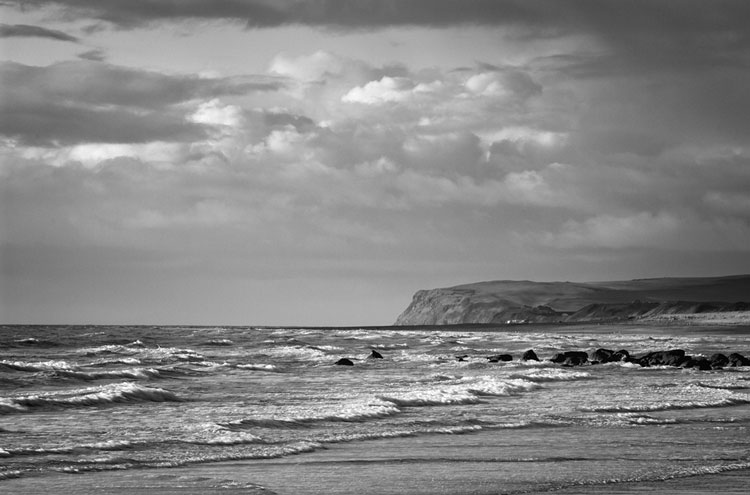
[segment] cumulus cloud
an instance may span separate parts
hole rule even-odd
[[[475,74],[468,78],[465,84],[466,88],[472,93],[480,96],[499,97],[501,98],[514,96],[522,100],[532,97],[541,93],[542,87],[529,76],[525,71],[509,69],[503,70],[498,69],[494,71]]]
[[[410,79],[405,77],[393,77],[385,76],[379,80],[367,82],[364,86],[358,86],[352,89],[342,97],[342,102],[355,103],[361,103],[371,105],[405,102],[421,95],[434,94],[444,87],[441,81],[434,81],[430,83],[416,83]]]
[[[272,57],[266,73],[227,78],[178,75],[85,61],[35,67],[6,63],[2,68],[3,85],[13,97],[2,101],[5,118],[0,126],[10,145],[0,151],[0,193],[5,211],[13,211],[2,235],[16,245],[50,245],[72,250],[94,246],[112,253],[121,246],[165,262],[256,273],[275,263],[287,268],[290,258],[305,267],[373,260],[404,264],[472,259],[478,278],[501,259],[529,270],[540,260],[556,266],[570,253],[735,253],[746,252],[748,236],[747,196],[750,180],[746,140],[719,141],[708,135],[700,145],[685,138],[698,134],[694,116],[669,126],[650,116],[655,100],[674,90],[683,102],[696,88],[652,87],[655,96],[640,95],[647,80],[567,72],[538,61],[510,66],[477,62],[473,67],[416,69],[396,64],[381,66],[319,50],[306,55]],[[648,134],[660,145],[649,147],[643,143]]]
[[[339,74],[343,69],[345,64],[344,60],[331,53],[323,51],[318,51],[310,55],[305,55],[294,57],[281,53],[275,56],[270,65],[270,72],[295,79],[304,82],[311,82],[321,80],[326,74],[331,75]]]

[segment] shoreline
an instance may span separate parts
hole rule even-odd
[[[334,444],[311,453],[274,459],[256,459],[202,463],[170,468],[151,468],[123,471],[116,470],[19,478],[0,481],[0,489],[9,494],[38,495],[69,492],[79,495],[164,495],[178,494],[197,495],[211,493],[257,495],[348,495],[352,493],[367,495],[488,495],[596,494],[623,495],[660,493],[666,495],[720,493],[731,495],[744,495],[750,480],[750,467],[705,467],[704,472],[681,472],[678,466],[670,468],[675,472],[643,476],[642,472],[649,459],[636,462],[614,458],[597,460],[576,451],[558,460],[537,462],[523,457],[531,447],[515,443],[524,436],[524,432],[488,431],[458,435],[433,435],[417,438],[400,438],[380,439],[348,444]],[[548,480],[531,482],[540,470],[549,471]],[[532,450],[549,441],[546,437],[536,437]],[[596,471],[601,479],[592,479],[591,471]],[[511,443],[506,446],[502,443],[509,435]],[[550,431],[553,441],[558,432]],[[585,428],[577,433],[586,434]]]

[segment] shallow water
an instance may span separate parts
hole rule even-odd
[[[750,357],[750,328],[593,326],[458,328],[440,330],[372,329],[272,329],[221,327],[1,327],[0,336],[0,490],[30,492],[73,482],[78,493],[106,493],[102,479],[131,490],[179,484],[195,493],[232,489],[273,493],[521,493],[642,487],[727,473],[745,473],[750,467],[750,368],[702,371],[614,364],[565,368],[544,360],[564,350],[626,349],[635,354],[680,347],[690,354],[741,353]],[[515,358],[511,363],[488,363],[487,355],[510,352]],[[526,349],[534,349],[543,362],[519,362],[518,358]],[[333,365],[343,356],[354,360],[354,367]],[[368,358],[375,348],[385,359]]]

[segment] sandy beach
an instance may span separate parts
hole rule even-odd
[[[673,478],[652,479],[649,466],[652,460],[647,453],[658,455],[658,446],[643,446],[647,454],[639,457],[616,454],[596,458],[595,450],[587,446],[597,442],[596,432],[587,429],[567,430],[551,428],[545,436],[531,437],[523,431],[487,431],[476,434],[431,436],[418,439],[388,439],[352,444],[337,444],[302,457],[292,457],[275,460],[218,462],[176,468],[70,474],[3,481],[3,491],[8,494],[39,495],[53,493],[74,493],[79,495],[170,494],[199,495],[209,493],[277,495],[309,494],[314,495],[376,494],[393,495],[483,495],[556,493],[565,495],[605,493],[609,495],[658,493],[666,495],[719,493],[731,495],[744,495],[750,482],[750,467],[711,474],[691,474],[676,468]],[[560,454],[557,460],[540,464],[532,459],[542,451],[551,449]],[[546,486],[540,489],[540,479],[546,479]]]

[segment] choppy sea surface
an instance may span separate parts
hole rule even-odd
[[[750,327],[702,328],[615,326],[467,327],[415,330],[400,328],[329,329],[317,328],[65,326],[0,326],[0,489],[66,473],[83,478],[104,471],[132,472],[135,477],[161,467],[177,470],[223,461],[246,461],[257,471],[243,474],[247,490],[263,484],[267,493],[286,493],[290,486],[267,477],[284,462],[287,475],[305,477],[319,459],[331,471],[366,451],[368,462],[402,466],[406,479],[424,477],[436,483],[424,493],[529,493],[625,483],[654,482],[750,469],[750,367],[703,371],[618,363],[565,367],[548,361],[555,353],[569,350],[626,349],[632,354],[678,348],[696,356],[737,352],[750,357]],[[475,486],[466,472],[476,464],[492,472],[492,486],[482,485],[480,472]],[[287,493],[334,493],[335,489],[310,482]],[[391,483],[394,493],[420,493],[419,487]],[[501,353],[513,354],[512,362],[490,363],[486,357]],[[521,353],[532,348],[542,361],[520,362]],[[354,366],[336,366],[340,358],[351,358]],[[369,357],[375,349],[384,359]]]

